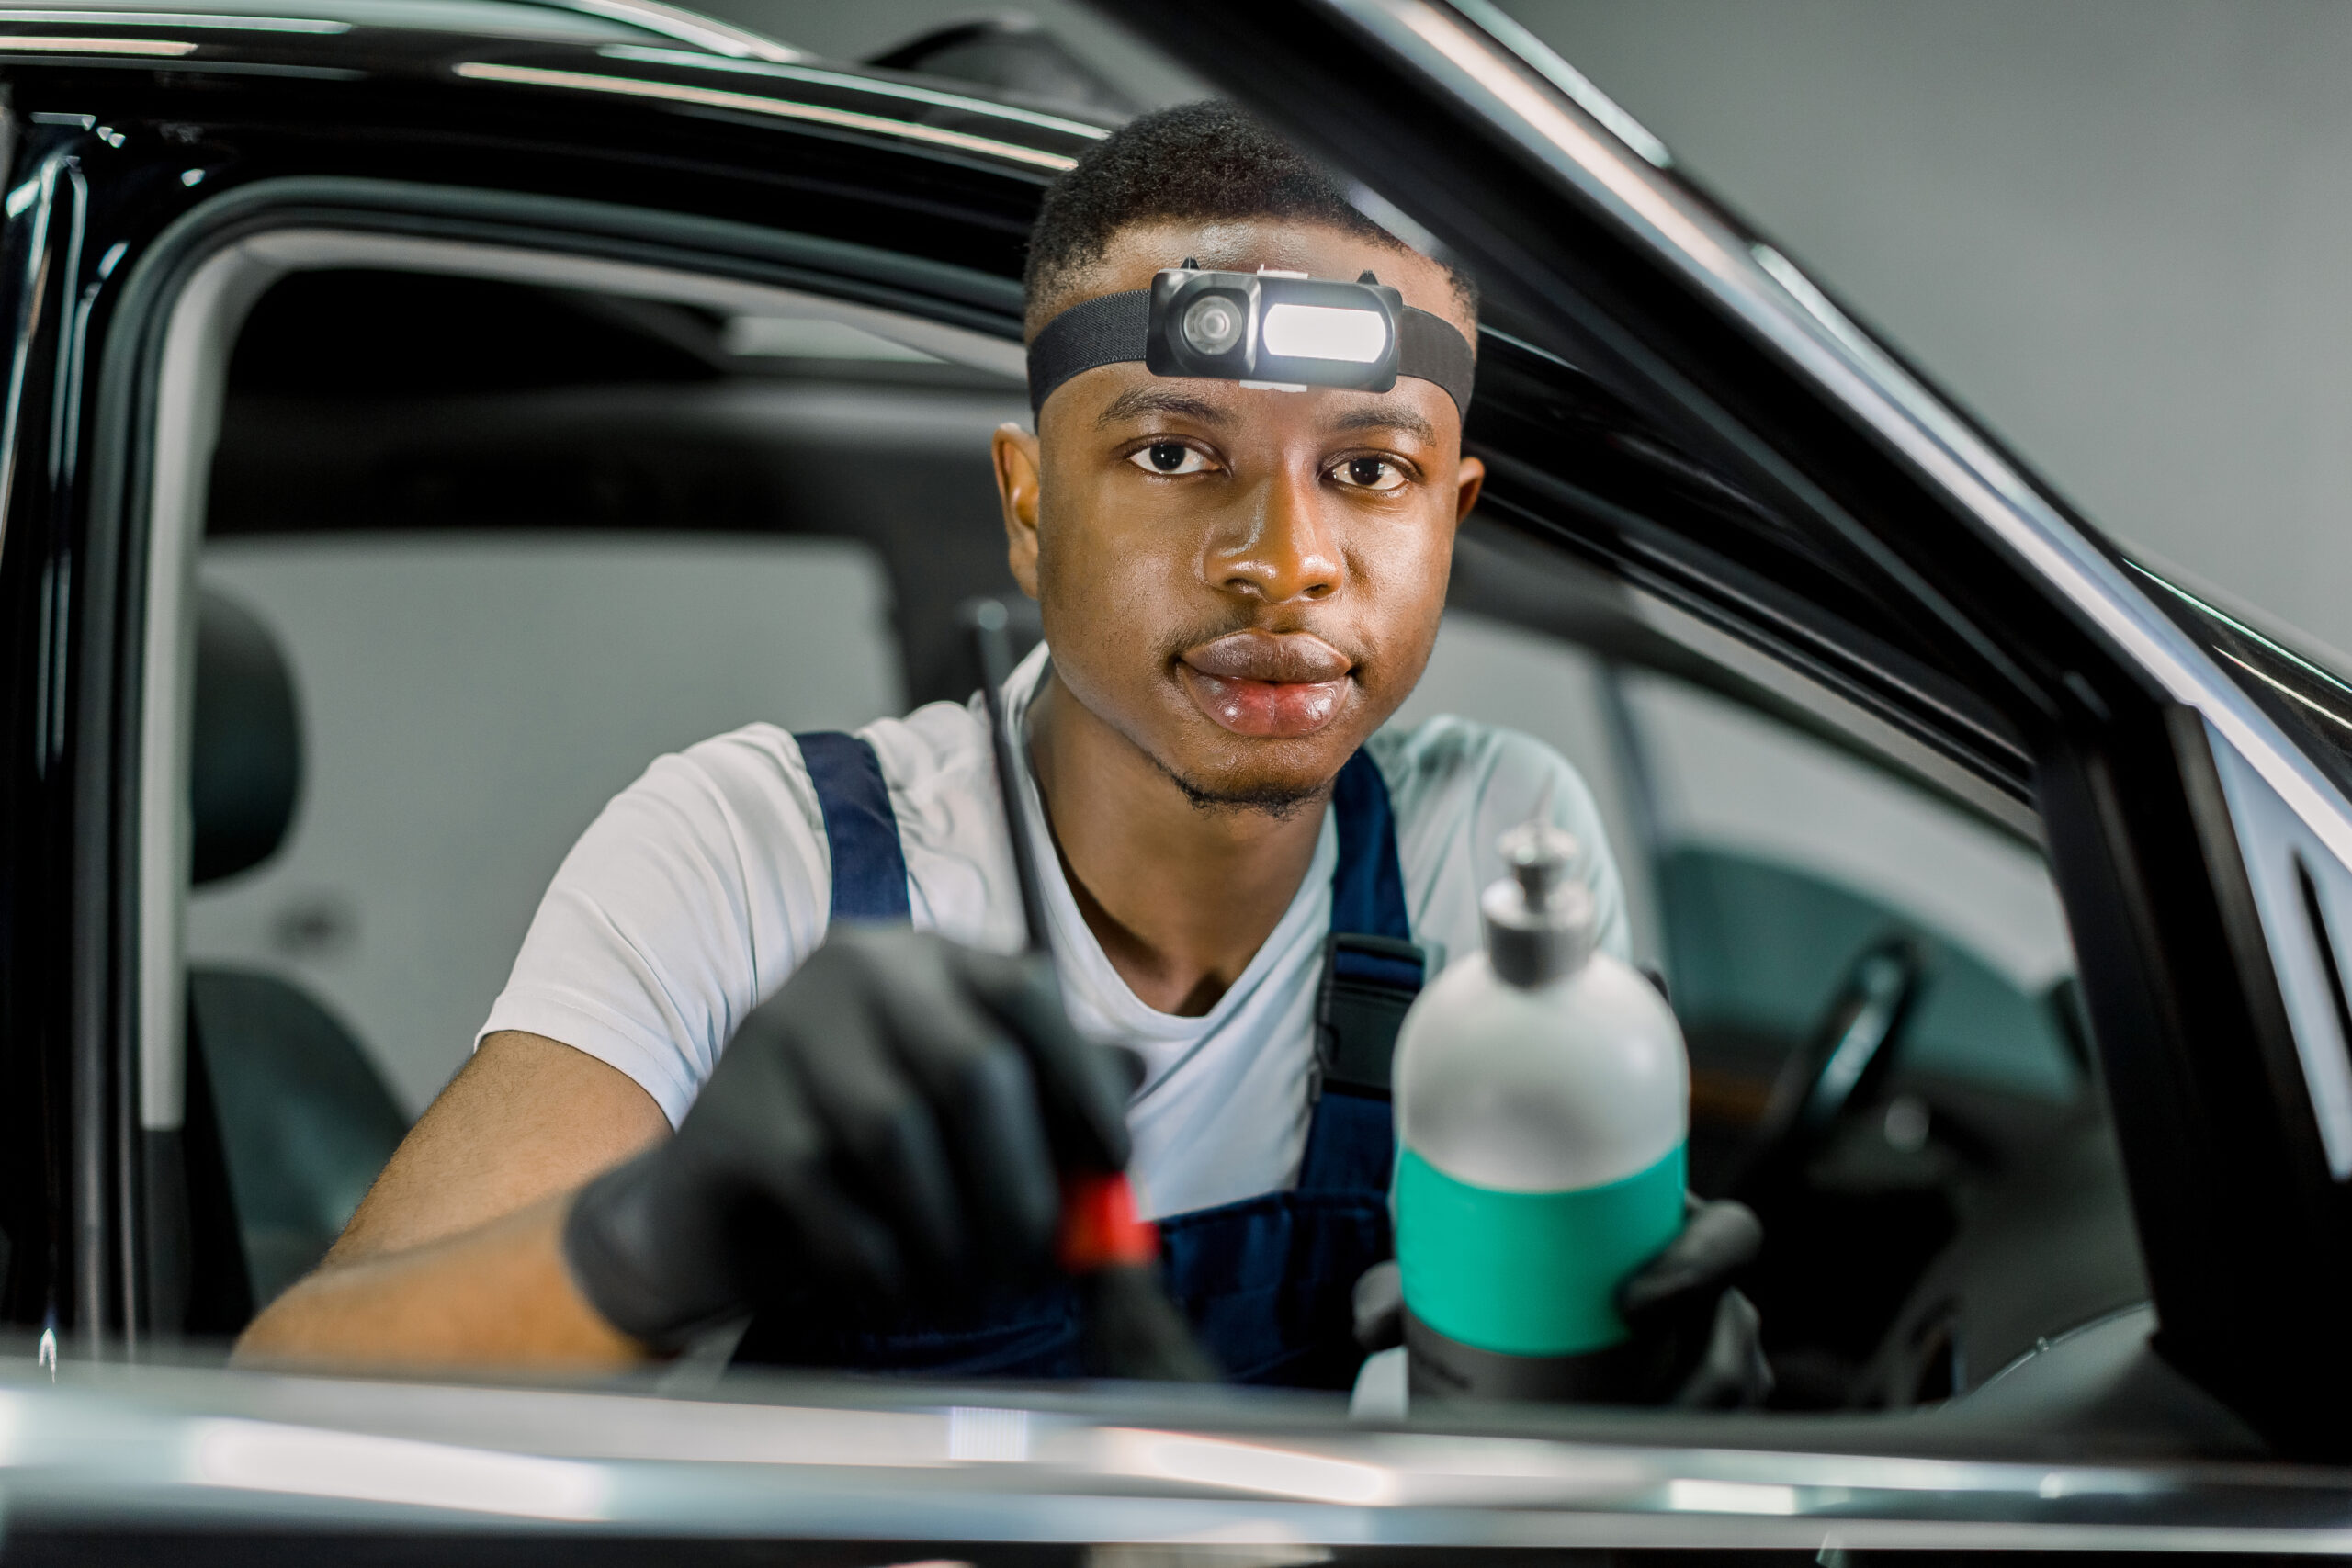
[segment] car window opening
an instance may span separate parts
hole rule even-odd
[[[752,719],[831,728],[972,689],[955,614],[975,593],[1013,600],[987,468],[988,431],[1028,415],[1018,379],[946,356],[873,313],[756,310],[424,269],[294,271],[260,297],[227,357],[199,565],[197,770],[224,746],[298,753],[300,790],[264,855],[219,872],[221,834],[267,803],[199,804],[186,933],[191,1030],[187,1117],[213,1117],[237,1268],[204,1274],[189,1326],[224,1335],[322,1253],[394,1140],[458,1065],[553,869],[586,821],[651,758]],[[1666,984],[1690,1042],[1692,1188],[1754,1201],[1774,1242],[1754,1278],[1786,1409],[1907,1409],[1963,1393],[2049,1332],[2145,1298],[2103,1116],[2070,1003],[2072,955],[2029,813],[1808,678],[1736,668],[1640,585],[1529,530],[1508,496],[1464,534],[1445,632],[1399,724],[1444,712],[1528,730],[1570,757],[1591,784],[1625,879],[1635,959]],[[1701,503],[1786,539],[1768,508],[1631,424],[1602,438]],[[207,712],[238,703],[237,658],[248,688],[277,678],[292,694],[272,734],[213,735]],[[2112,1198],[2097,1222],[2043,1224],[2028,1201],[2058,1165]],[[1534,368],[1496,379],[1495,424],[1560,391]],[[1902,1002],[1871,1001],[1885,964],[1900,966]],[[295,1126],[335,1128],[324,1153],[301,1147]],[[1867,1060],[1845,1060],[1863,1023],[1877,1031]],[[1834,1113],[1790,1118],[1791,1096]]]

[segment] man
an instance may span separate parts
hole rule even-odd
[[[746,1349],[777,1361],[1046,1376],[1077,1371],[1075,1308],[1050,1263],[1063,1178],[1125,1168],[1166,1240],[1170,1282],[1227,1375],[1253,1381],[1343,1383],[1362,1357],[1351,1331],[1351,1294],[1387,1255],[1386,1029],[1421,971],[1479,948],[1478,898],[1502,831],[1541,808],[1576,837],[1607,951],[1626,953],[1623,894],[1587,788],[1563,759],[1528,738],[1447,719],[1382,733],[1420,674],[1440,626],[1455,528],[1477,498],[1483,466],[1460,453],[1476,303],[1467,282],[1363,218],[1319,171],[1228,107],[1203,104],[1139,118],[1100,144],[1050,192],[1034,234],[1026,280],[1036,431],[1001,427],[993,448],[1013,576],[1042,605],[1046,639],[1002,691],[1028,771],[1017,802],[1038,845],[1057,987],[1017,959],[1022,908],[982,706],[938,704],[846,738],[751,727],[658,761],[592,825],[555,878],[470,1062],[419,1122],[321,1269],[260,1315],[245,1354],[390,1360],[627,1362],[757,1308]],[[1385,283],[1436,350],[1382,391],[1153,374],[1143,354],[1073,332],[1177,266]],[[1748,1232],[1713,1220],[1691,1228],[1634,1294],[1708,1324]],[[1133,1090],[1092,1041],[1119,1043],[1140,1058]]]

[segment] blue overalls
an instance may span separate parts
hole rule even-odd
[[[1361,1273],[1392,1255],[1388,1191],[1394,1158],[1388,1071],[1398,1023],[1423,980],[1423,956],[1411,942],[1388,794],[1375,763],[1360,750],[1336,778],[1331,806],[1339,851],[1317,1021],[1314,1099],[1296,1187],[1159,1220],[1165,1281],[1204,1346],[1233,1382],[1323,1388],[1349,1387],[1363,1357],[1352,1339],[1351,1289]],[[978,1301],[888,1325],[825,1323],[813,1312],[763,1314],[746,1333],[738,1359],[955,1377],[1056,1378],[1083,1376],[1076,1291],[1062,1282],[1037,1292]],[[830,732],[797,736],[823,815],[833,869],[831,919],[902,922],[910,917],[905,865],[885,784],[871,746],[855,737]]]

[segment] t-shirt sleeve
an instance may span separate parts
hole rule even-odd
[[[777,989],[824,936],[831,883],[821,812],[790,734],[758,724],[660,759],[600,812],[562,862],[528,929],[507,984],[475,1039],[512,1029],[555,1039],[609,1064],[645,1088],[674,1125],[682,1119],[743,1016]]]
[[[1495,878],[1507,874],[1496,847],[1508,829],[1525,821],[1548,795],[1552,822],[1574,837],[1578,852],[1572,869],[1592,894],[1599,949],[1622,961],[1631,963],[1631,929],[1623,881],[1596,800],[1581,773],[1549,745],[1516,731],[1496,731],[1496,763],[1479,804],[1478,841],[1487,846],[1486,862]]]
[[[1478,894],[1506,872],[1498,846],[1504,832],[1528,818],[1547,798],[1550,819],[1575,838],[1578,852],[1572,870],[1592,892],[1600,949],[1630,963],[1631,931],[1623,886],[1597,803],[1581,773],[1552,746],[1521,732],[1441,715],[1407,729],[1381,731],[1370,746],[1389,784],[1398,823],[1398,840],[1417,939],[1440,946],[1445,961],[1477,950],[1483,940],[1477,911]]]

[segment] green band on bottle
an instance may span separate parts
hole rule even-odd
[[[1452,1338],[1483,1350],[1530,1357],[1580,1354],[1621,1342],[1629,1331],[1614,1307],[1614,1292],[1626,1277],[1662,1249],[1681,1228],[1685,1191],[1685,1146],[1679,1144],[1653,1166],[1616,1182],[1562,1192],[1516,1192],[1476,1187],[1443,1174],[1408,1149],[1399,1155],[1396,1181],[1397,1247],[1406,1302],[1421,1322]]]

